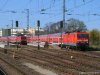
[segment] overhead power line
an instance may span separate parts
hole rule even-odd
[[[74,7],[67,10],[66,9],[66,13],[67,11],[71,11],[77,8],[80,8],[81,7],[94,1],[95,0],[91,0],[87,2],[84,0],[82,1],[85,2],[80,5]]]
[[[54,5],[56,0],[52,0],[50,6],[51,9]]]
[[[73,15],[84,16],[91,16],[89,15],[94,16],[100,16],[100,14],[95,13],[89,14],[91,13],[87,14],[89,13],[85,14],[69,14],[69,13],[66,15]]]
[[[8,2],[8,0],[6,0],[2,7],[1,6],[0,10],[4,9]]]
[[[59,6],[59,4],[54,4],[56,3],[56,0],[52,0],[49,7],[46,7],[43,9],[42,10],[46,11],[50,9],[50,10],[55,7]],[[61,1],[62,0],[57,0],[57,1]],[[61,2],[60,4],[62,4]],[[55,11],[56,11],[56,10],[55,9]]]

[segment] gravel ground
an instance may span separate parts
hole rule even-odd
[[[23,65],[27,66],[32,69],[33,69],[38,72],[44,75],[59,75],[53,72],[43,68],[39,66],[33,65],[35,64],[27,63],[23,63]]]

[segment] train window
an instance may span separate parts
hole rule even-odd
[[[77,37],[80,38],[88,38],[89,37],[88,34],[78,34]]]

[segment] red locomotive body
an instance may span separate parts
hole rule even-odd
[[[86,32],[73,32],[75,33],[66,34],[65,38],[66,38],[65,46],[66,44],[66,46],[75,47],[79,48],[84,49],[84,48],[89,46],[89,34]]]

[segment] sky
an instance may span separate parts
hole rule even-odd
[[[40,20],[40,27],[42,28],[46,26],[46,24],[53,22],[54,23],[62,20],[63,18],[63,0],[0,0],[0,28],[7,28],[7,24],[9,29],[10,28],[12,27],[12,21],[13,19],[13,24],[15,28],[15,22],[18,21],[19,21],[19,28],[26,28],[27,26],[27,9],[29,9],[29,27],[33,28],[36,27],[37,27],[37,20]],[[66,13],[65,18],[65,20],[67,20],[71,18],[74,18],[84,22],[88,30],[97,29],[100,31],[100,0],[65,0],[66,9],[64,10],[66,10],[65,15]],[[72,15],[67,15],[70,14]]]

